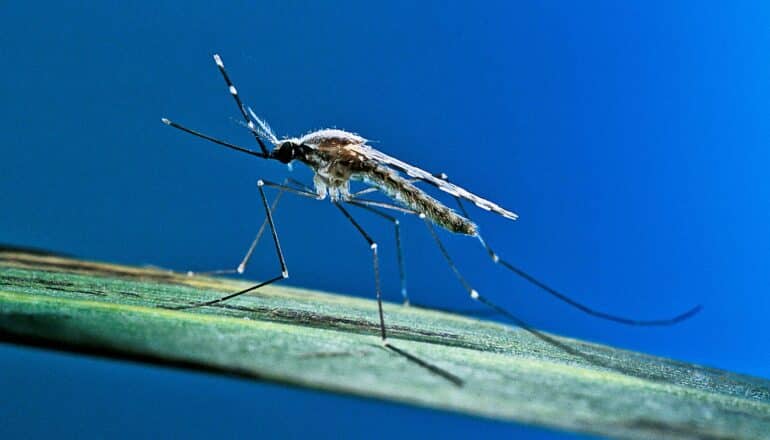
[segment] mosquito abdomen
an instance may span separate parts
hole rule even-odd
[[[390,197],[423,215],[441,227],[455,233],[475,236],[477,232],[477,227],[475,223],[460,215],[445,205],[391,170],[381,166],[376,166],[361,176],[362,178],[377,186]]]

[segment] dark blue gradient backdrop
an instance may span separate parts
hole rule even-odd
[[[158,2],[76,4],[72,2],[7,2],[0,7],[0,97],[0,242],[43,248],[101,260],[188,270],[235,266],[264,215],[257,199],[256,178],[281,180],[287,168],[217,147],[160,124],[162,115],[244,145],[252,145],[210,56],[219,51],[245,100],[283,136],[336,125],[375,140],[377,148],[429,170],[447,172],[452,180],[521,214],[516,223],[473,209],[487,241],[508,259],[586,303],[606,311],[643,318],[668,317],[701,302],[705,309],[695,319],[671,328],[630,328],[585,316],[492,264],[475,240],[443,234],[460,267],[479,291],[543,330],[764,377],[770,376],[767,322],[770,249],[769,216],[770,9],[765,2],[656,1],[400,2]],[[467,418],[450,414],[199,374],[2,346],[0,350],[0,435],[222,435],[399,438],[432,435],[448,438],[524,434],[542,439],[563,436],[549,431]],[[373,298],[370,254],[360,237],[329,203],[286,198],[276,216],[291,274],[289,284]],[[409,288],[415,302],[438,307],[473,308],[418,219],[403,219]],[[362,212],[357,215],[381,245],[386,298],[400,299],[391,226]],[[247,276],[259,280],[275,274],[277,263],[269,245],[259,248]],[[311,174],[297,165],[292,176],[307,181]]]

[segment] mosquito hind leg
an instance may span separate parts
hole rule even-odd
[[[442,255],[457,279],[473,300],[483,304],[495,312],[505,317],[516,325],[522,328],[538,337],[554,344],[554,341],[549,337],[536,330],[524,321],[488,299],[480,294],[467,280],[461,273],[444,245],[430,220],[426,218],[424,214],[420,214],[420,218],[423,219],[430,233],[438,247]],[[555,344],[561,346],[560,342]]]
[[[573,299],[567,295],[557,290],[535,277],[500,257],[487,243],[478,232],[475,236],[485,250],[492,261],[496,264],[503,266],[511,272],[556,298],[581,311],[589,315],[602,319],[632,326],[666,326],[673,325],[688,319],[699,313],[702,308],[702,305],[697,305],[686,311],[670,318],[645,320],[629,318],[608,313],[591,308]],[[470,217],[462,201],[459,197],[454,197],[463,216],[470,219]],[[442,173],[441,178],[446,180],[446,175]]]

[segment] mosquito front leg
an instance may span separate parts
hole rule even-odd
[[[207,275],[243,274],[252,256],[254,250],[261,239],[268,224],[267,217],[265,217],[256,235],[239,264],[233,269],[225,269],[202,271],[188,271],[186,275],[190,276]],[[279,191],[272,203],[271,209],[274,213],[277,208],[278,204],[284,193],[284,191]]]
[[[168,308],[177,310],[208,306],[223,302],[281,280],[288,278],[289,274],[274,222],[270,205],[267,200],[263,186],[273,187],[283,191],[306,197],[315,198],[315,194],[294,188],[266,181],[260,179],[257,184],[262,203],[266,213],[266,219],[270,228],[280,265],[280,275],[263,282],[237,292],[222,297],[217,299],[182,306],[168,307]]]
[[[193,272],[195,271],[188,271],[187,276],[204,275],[240,274],[244,273],[256,247],[260,241],[268,225],[268,220],[266,216],[259,228],[257,233],[250,245],[241,261],[235,269],[227,269]],[[290,189],[295,189],[286,186],[287,183],[291,183],[297,187],[299,191],[312,192],[307,186],[291,178],[286,178],[278,187],[278,192],[272,203],[271,210],[274,214],[284,193]]]

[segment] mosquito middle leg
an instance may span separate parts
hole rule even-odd
[[[363,203],[352,200],[347,202],[352,205],[373,213],[389,221],[394,225],[395,235],[395,240],[397,252],[397,257],[399,272],[401,293],[403,298],[403,304],[406,306],[410,305],[407,289],[406,282],[405,268],[402,245],[401,241],[400,224],[398,219],[378,209]]]
[[[372,252],[375,281],[375,289],[379,316],[381,336],[383,343],[387,344],[387,338],[382,305],[382,298],[379,272],[378,249],[378,245],[362,227],[340,203],[335,201],[334,204],[358,231],[367,242]]]
[[[332,202],[352,224],[368,243],[372,251],[376,294],[378,309],[382,342],[384,347],[403,357],[409,361],[433,373],[442,377],[458,387],[463,385],[463,380],[451,373],[416,356],[394,345],[387,340],[386,328],[384,320],[380,282],[378,255],[377,251],[378,247],[377,244],[371,237],[343,206],[338,202]]]

